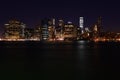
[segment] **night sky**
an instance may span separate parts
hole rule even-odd
[[[0,25],[1,29],[3,28],[5,23],[8,23],[9,20],[15,18],[25,23],[29,27],[34,27],[35,25],[40,23],[40,20],[47,17],[47,18],[51,18],[55,17],[57,19],[63,19],[66,21],[71,21],[76,24],[78,25],[78,21],[80,16],[83,16],[85,21],[84,20],[84,25],[85,27],[89,27],[94,24],[99,16],[102,16],[103,21],[103,26],[106,31],[108,30],[113,31],[119,31],[120,33],[120,7],[119,2],[115,1],[116,0],[111,1],[107,0],[99,0],[101,1],[95,0],[97,1],[91,0],[41,0],[37,1],[33,0],[29,1],[30,0],[19,0],[21,1],[15,0],[3,0],[5,1],[0,1]]]

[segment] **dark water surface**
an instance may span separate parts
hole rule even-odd
[[[81,41],[71,44],[59,43],[54,44],[37,42],[0,42],[0,80],[104,80],[115,79],[119,80],[120,72],[120,43],[116,42],[104,42],[98,43],[90,42]]]

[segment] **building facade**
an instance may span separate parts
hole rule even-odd
[[[71,23],[73,22],[67,22],[69,23],[65,24],[63,33],[64,37],[64,40],[76,40],[77,38],[77,27],[76,26]]]
[[[4,25],[5,27],[4,38],[9,39],[20,39],[25,37],[24,33],[26,32],[24,31],[26,26],[26,25],[20,22],[21,21],[14,20],[10,20],[9,23]]]

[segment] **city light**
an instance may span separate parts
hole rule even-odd
[[[116,41],[120,41],[120,33],[110,32],[106,32],[101,30],[102,26],[101,22],[102,22],[101,18],[102,17],[98,18],[97,23],[96,22],[93,26],[89,27],[85,27],[84,29],[83,25],[83,21],[84,23],[83,17],[79,17],[79,24],[78,26],[72,22],[70,21],[67,22],[67,23],[62,20],[58,20],[58,21],[57,25],[56,22],[57,20],[55,18],[51,19],[45,19],[41,20],[41,24],[35,27],[36,28],[31,28],[27,27],[24,23],[17,20],[10,20],[8,23],[4,24],[4,33],[0,39],[0,41],[48,41],[52,42],[52,41],[56,42],[61,41],[65,42],[72,41],[78,41],[85,40],[97,42]]]

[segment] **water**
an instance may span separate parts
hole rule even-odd
[[[49,43],[47,44],[39,42],[0,42],[0,80],[47,80],[102,80],[115,79],[119,79],[120,65],[119,67],[120,61],[120,43],[118,42],[102,42],[98,43],[90,42],[81,41],[71,44],[60,43],[58,44],[51,44]]]

